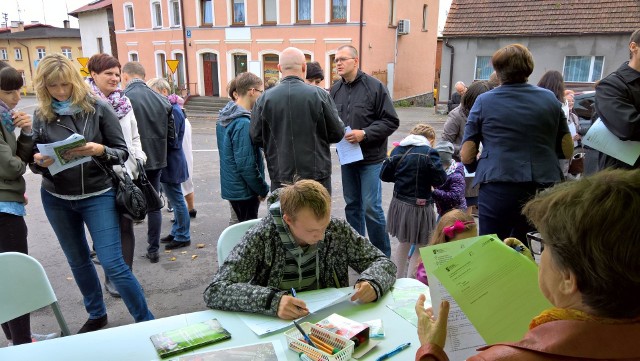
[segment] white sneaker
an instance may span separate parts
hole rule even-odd
[[[46,341],[47,340],[53,339],[59,337],[59,334],[57,333],[43,334],[32,333],[31,335],[32,339],[32,342]]]

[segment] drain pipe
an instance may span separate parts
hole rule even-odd
[[[362,68],[362,55],[363,57],[362,51],[363,31],[363,14],[364,0],[360,0],[360,6],[359,37],[359,51],[358,49],[359,55],[359,64],[361,70]]]
[[[449,74],[449,91],[448,100],[450,100],[452,95],[452,91],[453,87],[450,85],[453,85],[452,80],[453,82],[453,71],[455,55],[455,50],[453,46],[449,44],[448,39],[445,39],[444,45],[451,49],[450,71]]]
[[[186,28],[184,12],[184,0],[180,0],[181,21],[183,32],[183,42],[184,60],[185,78],[187,90],[187,97],[184,102],[186,102],[190,96],[190,82],[188,60],[187,41]]]

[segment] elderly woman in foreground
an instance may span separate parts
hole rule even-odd
[[[525,206],[523,212],[542,235],[544,245],[539,268],[539,288],[555,308],[544,311],[531,321],[528,332],[521,341],[488,346],[470,360],[640,360],[640,301],[640,224],[637,220],[640,209],[640,170],[628,171],[617,170],[602,172],[579,181],[561,184],[538,195]],[[419,318],[418,332],[421,344],[416,361],[449,360],[443,350],[447,331],[448,303],[443,304],[436,321],[432,309],[424,309],[424,295],[416,303],[416,312]]]

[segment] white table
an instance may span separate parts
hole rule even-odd
[[[134,360],[139,361],[160,360],[149,338],[151,335],[215,318],[232,334],[231,339],[186,353],[167,360],[177,360],[180,356],[236,346],[280,340],[289,361],[298,360],[297,354],[287,348],[286,338],[283,333],[286,329],[261,337],[253,333],[238,317],[238,313],[212,310],[184,314],[82,334],[59,338],[51,340],[0,349],[0,361],[31,361],[40,360],[55,361],[88,360],[95,361]],[[362,305],[355,305],[344,302],[305,318],[304,322],[317,322],[334,312],[357,321],[367,321],[382,318],[386,336],[383,340],[361,360],[372,361],[403,343],[411,342],[411,347],[393,358],[397,360],[412,360],[419,346],[419,342],[415,327],[388,308],[386,304],[393,303],[393,298],[389,291],[379,302]],[[417,280],[404,278],[396,281],[395,286],[407,286],[424,285]]]

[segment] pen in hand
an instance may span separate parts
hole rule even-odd
[[[377,358],[376,361],[380,361],[385,360],[395,355],[405,349],[411,346],[411,343],[404,343],[406,344],[402,344],[391,351]]]

